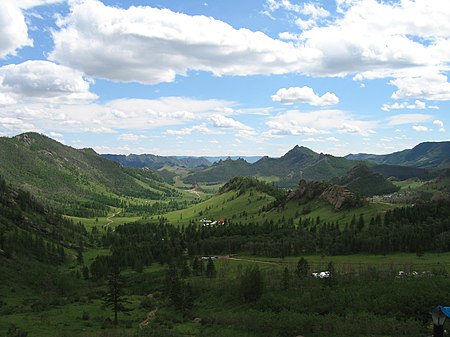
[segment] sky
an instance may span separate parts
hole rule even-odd
[[[424,141],[449,141],[450,111],[450,2],[446,0],[319,0],[311,1],[271,0],[1,0],[0,5],[0,135],[9,137],[28,131],[39,132],[75,148],[91,147],[99,153],[207,156],[245,156],[256,155],[281,156],[296,145],[308,147],[315,151],[341,156],[360,152],[382,154],[410,148]]]

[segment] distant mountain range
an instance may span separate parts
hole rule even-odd
[[[362,160],[372,162],[378,164],[383,164],[404,166],[420,168],[441,168],[450,167],[450,141],[444,142],[428,142],[420,143],[412,149],[408,149],[390,154],[382,155],[367,154],[363,153],[355,154],[348,154],[345,158],[353,160]]]
[[[134,154],[126,155],[104,154],[103,157],[120,163],[121,164],[126,167],[139,168],[143,168],[147,167],[156,170],[160,169],[167,165],[173,166],[177,166],[189,168],[203,167],[207,167],[211,165],[211,162],[207,159],[203,157],[185,157],[165,156],[161,156],[150,154],[144,154],[138,155]]]

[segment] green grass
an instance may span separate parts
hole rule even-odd
[[[394,185],[400,187],[400,192],[417,189],[423,186],[427,182],[416,178],[411,178],[413,179],[409,179],[402,181],[393,181]]]
[[[189,223],[192,220],[196,221],[202,218],[216,219],[225,218],[239,221],[241,216],[244,220],[255,219],[258,217],[258,213],[261,208],[274,200],[274,198],[253,190],[250,190],[238,197],[237,193],[232,191],[217,195],[207,200],[193,206],[187,209],[171,212],[163,215],[172,223],[181,225]],[[246,215],[243,216],[244,211]]]
[[[325,270],[329,262],[332,261],[337,269],[344,269],[350,266],[357,269],[372,266],[383,268],[394,268],[397,270],[409,270],[424,271],[433,269],[435,267],[443,268],[450,273],[450,252],[444,253],[426,253],[420,257],[412,253],[402,253],[383,255],[357,254],[352,255],[334,256],[307,255],[303,256],[309,263],[312,267],[318,270]],[[301,256],[296,256],[286,257],[282,259],[278,258],[262,257],[247,255],[240,254],[234,257],[243,261],[234,260],[231,263],[245,262],[250,263],[256,263],[261,266],[263,262],[268,262],[281,267],[288,266],[294,269]]]

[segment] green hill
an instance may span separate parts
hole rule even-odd
[[[381,175],[381,174],[373,172],[366,164],[358,164],[343,176],[333,179],[334,183],[347,186],[349,189],[365,196],[370,196],[387,194],[395,192],[400,189]]]
[[[121,207],[125,197],[152,199],[160,199],[175,193],[175,189],[164,183],[155,173],[148,169],[136,169],[124,168],[119,164],[101,157],[91,149],[78,150],[57,142],[43,135],[35,133],[26,133],[10,138],[0,137],[0,174],[14,185],[30,192],[40,200],[48,202],[64,214],[82,216],[105,215],[110,206]]]
[[[351,154],[345,157],[348,159],[357,160],[364,160],[380,164],[407,166],[422,168],[442,168],[450,166],[450,141],[444,142],[425,142],[419,144],[412,149],[405,150],[385,155],[361,154]]]
[[[283,187],[295,187],[300,179],[315,180],[327,180],[341,175],[357,164],[356,162],[349,160],[325,154],[319,154],[305,147],[301,147],[297,145],[283,156],[278,158],[263,157],[252,165],[242,159],[235,160],[229,159],[216,163],[208,168],[189,175],[183,181],[187,183],[202,182],[219,182],[224,183],[230,179],[237,176],[251,176],[264,177],[271,180],[276,180],[278,186]]]

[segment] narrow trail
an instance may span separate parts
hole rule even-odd
[[[218,257],[224,259],[238,261],[243,261],[257,263],[263,264],[276,265],[280,265],[280,263],[276,262],[264,261],[253,259],[245,259],[232,257],[228,256],[223,256],[225,257]]]
[[[189,192],[195,194],[199,199],[200,197],[200,196],[199,192],[194,189],[190,189],[192,190],[189,190]]]
[[[156,308],[148,313],[147,318],[139,324],[139,327],[142,328],[148,325],[149,325],[150,322],[155,319],[156,313],[158,309]]]
[[[118,212],[114,213],[106,218],[108,222],[109,223],[107,223],[102,227],[106,228],[109,227],[113,222],[114,224],[114,222],[113,218],[122,212],[121,211],[120,209]]]

